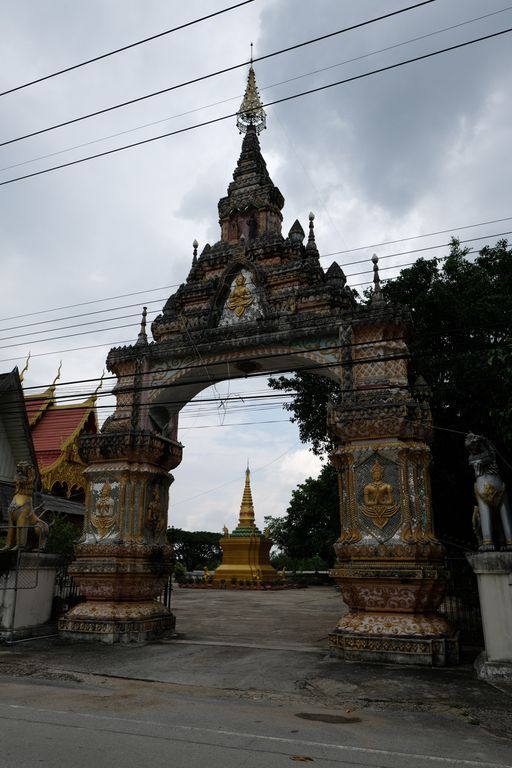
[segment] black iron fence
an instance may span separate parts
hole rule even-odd
[[[449,580],[445,597],[440,607],[440,611],[460,633],[460,642],[463,647],[472,648],[484,648],[484,641],[477,582],[476,577],[462,550],[455,553],[448,551],[447,564],[449,572]]]
[[[57,618],[75,605],[85,600],[85,598],[80,592],[79,588],[68,571],[69,562],[64,562],[57,572],[55,584],[54,597],[53,614]],[[170,575],[161,594],[157,599],[166,607],[170,609],[171,605],[172,583]]]

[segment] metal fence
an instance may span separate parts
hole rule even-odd
[[[86,600],[81,594],[79,588],[68,571],[69,562],[64,562],[57,571],[55,583],[53,609],[53,613],[55,617],[59,617],[75,605]]]
[[[464,554],[449,554],[446,561],[449,572],[449,580],[445,597],[440,607],[440,611],[460,633],[460,642],[463,647],[472,648],[484,648],[484,641],[477,582],[476,577]]]
[[[81,595],[79,588],[68,571],[68,563],[64,563],[57,572],[55,584],[53,612],[56,618],[63,614],[72,607],[80,602],[84,601],[85,597]],[[172,585],[172,579],[169,575],[161,595],[156,599],[166,607],[170,609],[171,605]]]

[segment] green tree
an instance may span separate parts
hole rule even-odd
[[[333,542],[339,537],[340,527],[337,480],[335,468],[327,463],[322,469],[318,478],[308,478],[294,490],[285,518],[265,517],[265,524],[268,529],[270,537],[284,555],[294,561],[317,558],[329,566],[334,562]]]
[[[221,537],[220,533],[202,531],[192,532],[177,528],[172,527],[168,529],[167,534],[169,540],[173,546],[176,561],[184,566],[187,571],[203,569],[205,565],[210,569],[214,569],[221,563],[221,548],[219,542]]]
[[[438,534],[468,539],[471,535],[472,481],[464,447],[464,435],[469,431],[483,434],[492,440],[501,456],[512,455],[512,343],[512,250],[505,239],[491,247],[486,246],[474,257],[453,238],[447,258],[421,259],[383,287],[386,300],[409,307],[412,319],[412,331],[409,339],[411,383],[421,374],[430,388],[434,430],[432,479],[434,510]],[[334,383],[317,376],[298,373],[269,380],[270,386],[278,390],[294,393],[293,401],[285,406],[292,414],[291,419],[298,423],[301,440],[310,443],[314,453],[325,454],[330,445],[325,427],[328,398],[338,401],[339,394]],[[512,479],[507,463],[501,461],[501,468],[509,485]]]
[[[74,524],[70,522],[60,515],[56,515],[50,525],[47,543],[44,551],[49,554],[60,554],[64,555],[71,560],[74,555],[74,545],[80,537],[81,533],[80,529]]]

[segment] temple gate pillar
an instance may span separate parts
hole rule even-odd
[[[330,652],[345,659],[434,665],[458,662],[458,645],[456,636],[445,618],[436,612],[443,598],[448,574],[444,564],[444,549],[434,534],[429,476],[431,427],[431,414],[424,392],[411,392],[408,383],[406,333],[409,320],[405,311],[384,302],[380,289],[375,258],[375,287],[371,305],[357,310],[347,339],[341,341],[345,356],[342,405],[329,409],[329,428],[336,446],[331,458],[339,473],[341,534],[334,546],[338,560],[331,572],[349,609],[329,636]]]
[[[87,600],[73,608],[59,621],[59,633],[66,638],[84,640],[100,640],[108,643],[123,642],[142,642],[174,628],[175,621],[171,611],[158,601],[172,569],[172,550],[166,539],[169,486],[174,478],[168,472],[182,461],[182,445],[148,428],[148,410],[145,403],[150,386],[145,386],[147,365],[147,344],[144,313],[142,327],[138,342],[128,352],[112,350],[107,361],[108,367],[118,375],[118,382],[114,390],[117,397],[117,408],[105,423],[100,434],[82,436],[79,452],[88,465],[84,473],[87,479],[86,506],[83,535],[75,549],[76,558],[68,570]]]

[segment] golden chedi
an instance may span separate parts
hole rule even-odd
[[[214,583],[218,585],[225,580],[227,587],[235,581],[249,581],[263,582],[274,581],[278,578],[275,569],[270,565],[269,554],[273,542],[259,531],[255,523],[255,517],[250,482],[250,471],[247,467],[238,525],[231,533],[224,527],[224,535],[220,540],[223,556],[222,564],[216,569],[213,579]]]

